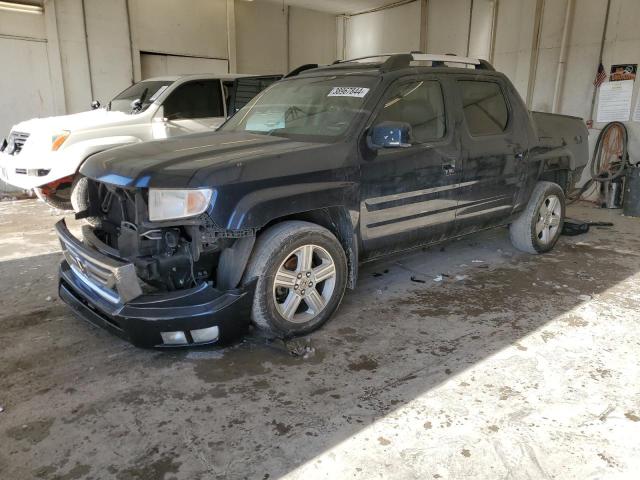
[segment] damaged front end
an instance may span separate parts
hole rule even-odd
[[[84,318],[110,330],[139,346],[151,347],[200,345],[214,343],[234,338],[247,329],[256,280],[240,287],[242,273],[255,239],[255,231],[228,231],[215,225],[207,213],[187,218],[153,222],[149,220],[148,189],[126,188],[90,180],[88,191],[88,209],[78,214],[92,224],[83,226],[83,241],[73,237],[63,219],[55,226],[65,255],[60,270],[60,297]]]

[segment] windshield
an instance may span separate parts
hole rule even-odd
[[[139,113],[144,111],[174,82],[169,80],[164,81],[144,81],[137,83],[126,89],[115,97],[109,104],[109,110],[127,113]],[[140,108],[134,109],[132,103],[136,100],[140,100]]]
[[[331,77],[299,78],[278,82],[256,97],[230,119],[220,130],[230,132],[248,132],[292,138],[303,140],[330,141],[344,134],[353,123],[358,115],[363,112],[362,107],[369,93],[377,83],[377,78],[370,76],[335,76]]]

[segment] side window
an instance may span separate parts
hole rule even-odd
[[[495,135],[504,132],[508,124],[509,116],[507,105],[500,87],[498,83],[485,81],[458,81],[462,94],[464,116],[470,133],[473,136]]]
[[[177,88],[164,102],[164,116],[170,120],[185,119],[193,119],[215,117],[223,117],[224,115],[220,82],[216,80],[210,81],[195,81],[187,83]]]
[[[443,96],[440,84],[434,80],[428,81],[418,81],[397,84],[392,87],[376,120],[375,124],[387,121],[404,122],[410,124],[412,128],[412,140],[418,143],[423,143],[444,137],[446,124]]]

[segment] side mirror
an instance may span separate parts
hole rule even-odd
[[[395,148],[406,148],[411,146],[411,128],[410,124],[402,122],[383,122],[372,127],[370,135],[368,137],[368,144],[372,149]]]
[[[91,108],[92,110],[99,109],[101,106],[101,104],[99,100],[93,100],[91,103]]]
[[[140,99],[136,99],[132,101],[130,105],[132,112],[137,112],[141,110],[142,108],[142,100]]]

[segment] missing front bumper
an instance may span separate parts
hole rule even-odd
[[[169,347],[202,345],[227,342],[244,333],[248,327],[255,286],[255,281],[239,289],[220,291],[203,283],[194,288],[165,293],[143,294],[135,290],[134,284],[140,288],[136,277],[131,277],[131,271],[124,262],[104,254],[86,245],[71,235],[63,221],[55,225],[66,255],[59,269],[59,295],[79,317],[108,330],[140,347]],[[174,333],[174,339],[181,336],[175,332],[182,332],[185,342],[166,342],[167,333]],[[96,266],[102,269],[97,274],[93,270]],[[211,334],[217,326],[217,337]]]

